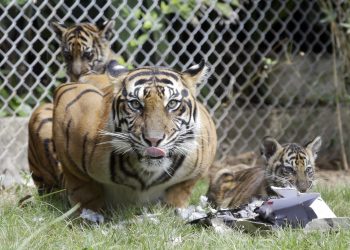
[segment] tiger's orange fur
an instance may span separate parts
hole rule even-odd
[[[81,203],[83,208],[88,208],[97,211],[109,205],[116,206],[130,203],[143,204],[161,199],[167,204],[178,207],[186,206],[193,187],[197,180],[206,174],[214,159],[217,141],[214,123],[206,110],[195,98],[195,85],[205,80],[206,69],[203,63],[181,73],[170,69],[154,68],[142,68],[111,77],[113,85],[102,88],[96,88],[101,85],[95,75],[96,83],[92,85],[95,80],[89,80],[89,84],[66,84],[56,88],[54,100],[53,136],[58,158],[62,164],[63,174],[62,188],[66,189],[68,198],[71,204]],[[139,111],[133,109],[139,105],[136,100],[142,105],[143,109]],[[165,154],[159,157],[153,152]]]
[[[52,139],[52,120],[53,104],[45,104],[35,109],[29,121],[29,133],[28,158],[31,174],[35,184],[37,187],[40,194],[41,194],[53,191],[61,186],[61,177],[62,170],[60,165],[56,158],[53,140]]]

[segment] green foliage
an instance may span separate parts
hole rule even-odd
[[[191,17],[195,8],[198,4],[198,1],[194,0],[172,0],[168,1],[161,1],[160,5],[161,9],[161,10],[164,14],[179,13],[182,18],[186,20]],[[215,9],[219,12],[221,16],[226,17],[230,17],[234,11],[234,7],[238,7],[239,5],[239,1],[237,0],[233,0],[229,3],[215,2]],[[208,0],[203,0],[202,2],[201,0],[201,5],[205,7],[212,5],[212,1]]]
[[[1,102],[0,105],[0,117],[1,117],[11,116],[12,114],[13,113],[9,111],[11,109],[16,116],[25,117],[25,116],[29,116],[32,110],[31,106],[25,101],[23,97],[21,97],[14,95],[11,96],[5,89],[0,89],[0,94],[1,98],[8,102],[6,110],[6,104]]]
[[[130,63],[127,62],[122,56],[118,56],[117,60],[118,64],[122,65],[123,66],[128,68],[129,70],[134,68],[134,66]]]
[[[179,12],[180,16],[184,19],[188,19],[191,14],[193,10],[196,5],[196,1],[194,0],[188,0],[190,1],[182,0],[172,0],[166,2],[166,1],[161,1],[161,9],[164,14],[168,14],[175,13]]]
[[[144,11],[143,8],[135,8],[137,1],[129,1],[128,3],[129,7],[123,8],[120,13],[123,21],[117,20],[116,27],[121,27],[126,25],[125,29],[121,30],[119,33],[119,38],[122,42],[121,46],[126,46],[127,50],[125,54],[129,55],[135,53],[149,40],[157,40],[161,35],[166,26],[166,18],[170,15],[177,13],[184,21],[188,21],[195,23],[197,12],[195,11],[198,4],[204,7],[212,5],[211,1],[206,0],[199,3],[195,0],[191,0],[187,1],[183,0],[172,0],[168,1],[160,1],[159,8],[154,8],[149,11]],[[238,1],[233,1],[230,3],[216,3],[214,7],[223,17],[227,17],[231,15],[234,10],[234,6],[238,6]],[[168,49],[168,42],[164,41],[159,43],[157,50],[158,53],[161,54]],[[142,6],[147,9],[151,6],[152,3],[145,1]],[[131,60],[126,56],[122,56],[122,61],[127,62]],[[112,2],[116,6],[122,3],[116,0]],[[173,60],[170,57],[169,62]],[[129,68],[131,63],[128,63]]]
[[[10,3],[14,1],[10,0],[0,0],[0,4],[5,5],[5,6],[10,4]],[[23,5],[28,2],[32,0],[16,0],[16,3],[19,5]]]

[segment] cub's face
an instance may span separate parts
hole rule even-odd
[[[264,139],[262,147],[262,152],[267,160],[266,177],[270,185],[281,187],[295,187],[301,192],[305,192],[312,187],[314,181],[315,161],[318,152],[321,146],[321,138],[317,137],[311,142],[304,147],[294,143],[286,144],[281,146],[276,140],[270,137]]]
[[[63,25],[56,22],[52,23],[52,27],[58,36],[61,42],[61,50],[64,57],[67,68],[67,71],[72,81],[77,81],[81,75],[91,71],[98,73],[103,73],[110,52],[108,40],[114,25],[114,21],[110,21],[99,26],[88,23],[77,24],[67,28]]]
[[[207,70],[203,62],[202,64],[194,66],[188,70],[180,73],[173,70],[161,68],[142,68],[126,73],[119,77],[119,83],[121,86],[113,105],[113,118],[116,129],[115,134],[123,135],[124,139],[122,145],[119,143],[118,151],[124,152],[134,152],[142,160],[150,164],[161,163],[162,161],[175,155],[187,155],[195,146],[195,138],[197,129],[200,125],[198,119],[198,108],[194,96],[195,84],[202,81],[205,76]]]

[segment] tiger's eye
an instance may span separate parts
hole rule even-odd
[[[91,60],[93,57],[93,53],[90,51],[86,51],[83,53],[83,57],[89,60]]]
[[[167,105],[167,108],[170,109],[175,109],[180,105],[180,101],[176,100],[170,100]]]
[[[307,167],[305,171],[307,172],[305,173],[311,174],[313,172],[313,168],[311,167]]]
[[[69,50],[68,49],[64,49],[63,51],[63,55],[66,60],[71,60],[73,58]]]
[[[292,166],[288,166],[284,165],[283,168],[283,170],[285,173],[292,174],[294,173],[294,170]]]
[[[136,99],[129,101],[129,106],[133,109],[138,110],[142,108],[142,104],[137,100]]]

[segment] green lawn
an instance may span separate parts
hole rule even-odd
[[[120,223],[121,221],[132,220],[135,214],[140,213],[141,209],[134,208],[116,212],[111,217],[109,221],[100,226],[85,223],[78,219],[56,219],[69,209],[58,199],[40,199],[36,197],[24,207],[17,207],[18,200],[28,194],[36,194],[35,189],[21,186],[0,193],[0,249],[17,249],[21,246],[25,249],[163,249],[175,248],[188,249],[350,249],[350,231],[344,230],[336,232],[314,232],[306,234],[301,230],[279,230],[263,235],[256,234],[252,235],[237,231],[221,234],[216,233],[213,229],[204,228],[187,225],[180,219],[176,217],[171,209],[162,207],[159,205],[148,208],[151,213],[159,214],[158,218],[159,223],[149,220],[138,222]],[[350,216],[350,187],[340,186],[333,188],[316,188],[325,200],[338,216]],[[203,182],[198,184],[192,198],[192,203],[197,203],[200,194],[205,192],[207,185]]]

